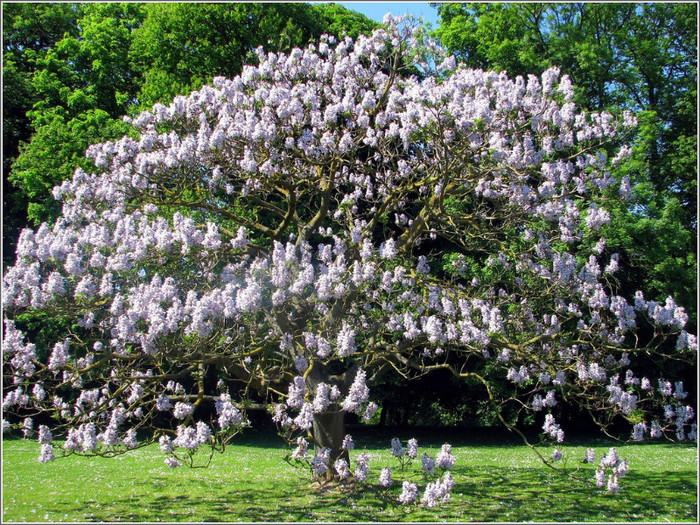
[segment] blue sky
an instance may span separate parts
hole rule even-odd
[[[426,2],[337,2],[338,4],[363,14],[374,20],[381,22],[383,17],[387,12],[391,12],[395,16],[399,16],[405,14],[412,14],[416,16],[423,16],[426,21],[431,23],[434,29],[438,26],[438,18],[437,9],[432,7]]]

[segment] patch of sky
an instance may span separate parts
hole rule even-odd
[[[410,14],[418,17],[422,16],[425,22],[429,22],[434,30],[438,25],[438,12],[436,7],[432,7],[428,2],[354,2],[338,2],[338,4],[349,9],[359,12],[376,21],[381,22],[386,13],[390,13],[394,16],[401,16],[406,14]]]

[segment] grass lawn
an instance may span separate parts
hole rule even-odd
[[[414,432],[407,436],[397,431],[374,432],[369,428],[353,433],[357,449],[366,448],[371,458],[369,480],[375,485],[381,466],[391,466],[397,481],[389,492],[394,501],[400,492],[400,481],[407,478],[410,472],[400,473],[397,460],[390,457],[390,438],[395,435],[404,441],[415,436],[419,442],[419,456],[425,451],[434,456],[443,442],[451,442],[457,461],[453,472],[456,482],[450,502],[434,509],[397,506],[375,489],[368,491],[312,490],[307,473],[284,462],[282,441],[276,436],[250,429],[221,455],[217,455],[208,469],[167,468],[157,445],[112,459],[73,457],[46,464],[38,463],[38,443],[6,438],[3,443],[3,521],[223,521],[445,521],[520,522],[524,521],[565,522],[697,521],[697,447],[693,445],[646,444],[617,446],[620,456],[629,460],[630,473],[620,481],[621,491],[616,496],[594,486],[592,465],[579,465],[587,446],[594,446],[598,458],[612,445],[602,439],[575,442],[563,448],[567,471],[582,466],[587,482],[577,482],[544,466],[531,451],[503,430],[485,434],[461,430],[449,432]],[[415,481],[420,481],[417,464],[409,468]],[[425,483],[417,483],[422,494]]]

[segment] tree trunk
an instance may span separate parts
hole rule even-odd
[[[341,447],[345,436],[344,415],[344,411],[335,411],[333,412],[323,412],[314,415],[313,430],[316,452],[323,448],[329,448],[331,451],[328,469],[324,479],[329,480],[337,476],[333,466],[337,459],[342,458],[349,462],[349,452]]]

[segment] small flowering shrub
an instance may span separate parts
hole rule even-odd
[[[369,458],[343,441],[345,413],[369,422],[379,408],[371,398],[371,384],[391,369],[408,379],[441,369],[485,388],[497,417],[513,405],[544,422],[543,432],[559,445],[567,435],[555,412],[565,403],[585,406],[602,426],[629,421],[631,438],[696,439],[695,410],[683,384],[672,377],[649,377],[649,358],[658,371],[668,359],[694,362],[698,340],[685,330],[688,314],[671,298],[655,301],[640,291],[629,297],[615,286],[620,257],[606,249],[607,203],[630,197],[630,179],[612,177],[610,168],[625,163],[631,148],[618,145],[635,121],[631,114],[583,113],[575,106],[572,83],[555,68],[527,78],[454,66],[454,57],[443,57],[421,29],[388,17],[386,27],[358,40],[328,38],[288,54],[257,52],[257,60],[234,79],[215,77],[211,85],[128,119],[134,132],[118,141],[92,145],[86,152],[96,169],[81,171],[52,191],[62,203],[62,216],[54,223],[23,231],[17,243],[17,263],[3,275],[3,429],[15,428],[34,439],[36,417],[52,422],[50,431],[39,429],[40,462],[73,454],[114,456],[158,440],[168,466],[194,465],[200,451],[222,450],[246,423],[245,404],[265,403],[280,431],[317,478],[367,480]],[[416,480],[398,480],[414,461],[430,479],[419,501],[429,507],[446,500],[454,483],[449,471],[455,460],[448,445],[435,458],[419,454],[415,442],[391,446],[399,467],[381,474],[387,489],[402,483],[402,501],[418,501]],[[35,320],[55,319],[56,330],[48,347],[37,348]],[[51,439],[60,436],[66,443],[56,448]]]

